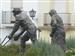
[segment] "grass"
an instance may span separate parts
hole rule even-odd
[[[52,44],[42,41],[42,40],[38,42],[33,45],[34,44],[30,45],[27,45],[26,50],[26,51],[23,56],[69,56],[75,55],[75,38],[74,38],[71,37],[67,39],[66,42],[68,49],[69,49],[67,53],[65,54],[67,55],[65,55],[64,51],[60,48],[61,47],[56,44]],[[18,54],[17,49],[20,47],[15,45],[12,45],[4,47],[0,46],[0,56],[21,56],[21,53],[19,53]]]
[[[71,36],[66,40],[66,44],[68,49],[75,48],[75,37],[71,37]]]
[[[27,49],[25,53],[24,52],[24,56],[64,56],[64,52],[62,50],[58,45],[54,44],[52,45],[48,43],[44,42],[38,42],[34,45],[31,45],[27,46]],[[0,56],[21,56],[21,54],[17,53],[16,48],[17,50],[18,46],[12,45],[11,46],[3,47],[0,48]]]
[[[66,41],[67,48],[69,49],[67,53],[66,52],[66,56],[75,56],[75,37],[73,36],[74,37],[70,36]]]
[[[16,51],[17,46],[13,45],[5,47],[0,47],[0,56],[12,56],[17,54],[17,49]]]

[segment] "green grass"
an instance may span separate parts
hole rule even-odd
[[[0,56],[12,56],[17,54],[17,49],[16,51],[17,46],[13,45],[10,46],[4,47],[2,47],[4,46],[0,47]]]
[[[75,48],[75,37],[71,37],[71,36],[66,40],[66,44],[68,48],[68,49]]]
[[[69,49],[67,53],[66,52],[66,56],[75,56],[75,37],[73,36],[74,37],[70,36],[66,41],[67,48]]]
[[[27,49],[25,53],[24,52],[24,56],[64,56],[64,52],[63,51],[58,45],[54,44],[52,45],[48,43],[44,42],[38,42],[34,45],[31,45],[27,46]],[[12,45],[11,46],[3,47],[0,48],[0,56],[21,56],[21,54],[19,53],[17,53],[16,48],[17,50],[18,46]]]
[[[38,42],[33,45],[34,44],[30,45],[27,45],[26,50],[23,56],[65,56],[65,55],[64,51],[60,48],[61,47],[55,44],[51,44],[47,42],[45,42],[41,40],[41,41]],[[21,56],[21,53],[19,53],[18,54],[17,49],[20,47],[15,45],[12,45],[4,47],[0,46],[0,56]],[[69,37],[66,41],[67,46],[69,50],[66,54],[66,56],[70,56],[75,55],[75,38],[70,37],[70,39]]]

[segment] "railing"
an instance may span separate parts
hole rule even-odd
[[[58,13],[58,15],[62,18],[64,26],[66,27],[70,27],[72,25],[71,21],[72,19],[71,15],[72,17],[72,13]],[[45,13],[44,16],[44,26],[50,26],[51,18],[49,14],[47,13]]]
[[[2,24],[7,24],[14,23],[15,19],[13,16],[11,11],[2,11]],[[58,13],[59,15],[62,19],[64,23],[65,28],[66,27],[70,27],[72,24],[71,25],[72,16],[71,18],[72,14],[73,13]],[[42,25],[47,26],[51,26],[49,25],[51,21],[51,18],[48,13],[44,13],[44,24]],[[27,13],[26,10],[25,12]],[[37,23],[39,23],[38,21]]]

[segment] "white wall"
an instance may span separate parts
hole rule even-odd
[[[11,8],[23,8],[23,0],[11,0]]]
[[[71,25],[74,26],[75,26],[75,1],[73,0],[69,0],[68,2],[67,0],[68,6],[67,11],[70,13],[72,13],[71,17],[69,18],[71,18],[70,21]]]
[[[65,13],[66,11],[67,5],[66,7],[67,3],[66,5],[66,0],[61,1],[57,0],[59,1],[55,0],[54,3],[54,9],[59,13]]]
[[[0,25],[1,27],[2,19],[2,13],[0,9]]]
[[[75,12],[75,0],[74,1],[74,14]]]
[[[23,10],[28,11],[30,11],[32,8],[37,11],[38,9],[38,0],[26,0],[28,1],[24,0],[23,1]]]
[[[1,7],[2,5],[2,11],[10,11],[11,9],[11,1],[9,0],[2,0],[1,4],[2,3]]]
[[[72,17],[73,18],[72,22],[73,24],[71,25],[75,26],[75,0],[74,1],[74,5],[73,9],[74,7]]]
[[[42,1],[44,0],[39,0],[38,7],[38,20],[39,24],[37,25],[42,26],[43,26],[44,22],[44,13],[48,13],[52,7],[51,5],[53,2],[48,0],[44,1],[46,0]]]
[[[2,6],[1,0],[0,0],[0,25],[2,22],[2,11],[1,13],[2,9],[1,8],[2,8],[1,4]]]

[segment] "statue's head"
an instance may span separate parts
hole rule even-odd
[[[50,9],[49,15],[52,16],[55,14],[57,14],[56,10],[52,9],[51,11]]]
[[[23,11],[19,8],[14,8],[13,11],[12,11],[14,16],[15,16],[21,13]]]

